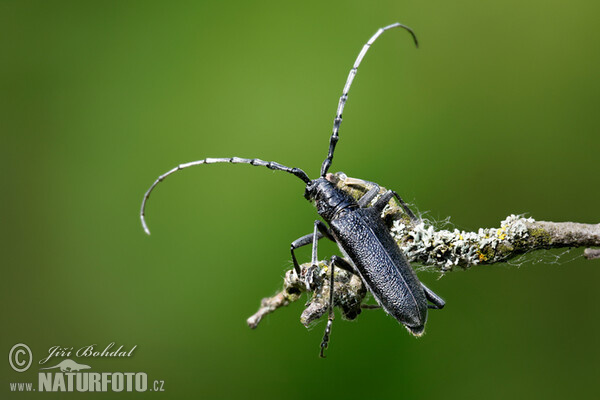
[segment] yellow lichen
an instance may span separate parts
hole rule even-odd
[[[500,240],[505,240],[507,235],[506,234],[506,230],[504,226],[497,230],[497,235]]]

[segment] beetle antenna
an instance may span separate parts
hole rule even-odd
[[[355,61],[353,66],[349,74],[345,85],[343,89],[343,93],[339,100],[339,103],[333,125],[333,132],[330,141],[329,149],[327,158],[323,162],[321,170],[321,177],[324,177],[327,173],[332,162],[334,150],[338,140],[339,140],[338,134],[342,119],[342,115],[349,91],[359,66],[370,47],[378,38],[382,33],[390,29],[399,27],[405,29],[410,33],[417,48],[418,46],[418,41],[416,36],[412,29],[400,23],[395,23],[379,29],[369,40],[363,47]]]
[[[249,164],[255,166],[263,166],[273,170],[283,171],[293,174],[305,183],[310,182],[310,179],[302,169],[298,168],[290,168],[276,162],[270,161],[265,161],[258,159],[247,159],[236,157],[232,157],[230,158],[208,158],[179,165],[160,176],[158,178],[150,187],[145,194],[142,202],[140,214],[140,219],[145,232],[149,235],[150,231],[145,220],[145,207],[151,193],[157,185],[170,175],[176,172],[186,168],[198,165],[220,163],[245,164]]]

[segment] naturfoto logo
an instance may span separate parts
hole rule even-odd
[[[41,372],[38,375],[38,392],[105,392],[109,391],[118,392],[125,391],[129,392],[134,391],[143,392],[147,390],[147,374],[142,372],[135,373],[131,372],[127,373],[119,372],[78,372],[92,368],[87,365],[78,363],[70,359],[66,359],[54,366],[40,369],[45,370],[58,368],[62,372],[49,372],[45,373]]]
[[[81,364],[79,364],[74,361],[69,359],[64,360],[58,364],[52,367],[45,368],[41,368],[40,370],[44,370],[58,368],[63,372],[75,372],[79,371],[83,369],[90,369],[91,367],[87,365]]]
[[[88,361],[80,362],[73,360],[79,358],[87,359],[102,358],[131,358],[137,347],[116,346],[114,341],[104,347],[96,344],[87,345],[79,348],[73,347],[53,346],[48,349],[47,355],[38,361],[37,386],[33,380],[10,382],[10,392],[129,392],[164,391],[164,380],[159,380],[148,382],[147,372],[111,372],[97,371],[93,366],[88,365]],[[9,364],[15,372],[22,373],[28,370],[34,358],[31,349],[23,343],[18,343],[9,350]]]

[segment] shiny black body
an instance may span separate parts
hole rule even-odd
[[[305,194],[306,199],[314,202],[319,213],[329,225],[332,236],[382,308],[416,335],[422,335],[427,317],[428,299],[426,292],[406,258],[392,237],[381,217],[382,208],[388,203],[377,202],[374,206],[361,208],[356,200],[325,178],[320,178],[308,183]],[[444,307],[442,302],[434,300],[435,309]]]

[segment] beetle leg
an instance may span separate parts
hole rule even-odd
[[[318,263],[317,248],[317,242],[320,238],[325,237],[335,242],[335,240],[331,231],[324,222],[319,220],[315,220],[314,225],[314,231],[312,237],[313,237],[312,244],[313,242],[312,253],[312,265],[316,267]]]
[[[294,269],[298,277],[300,276],[300,266],[295,255],[294,251],[298,248],[309,244],[314,242],[313,235],[314,237],[314,233],[313,233],[302,236],[291,243],[291,253]],[[324,236],[318,232],[317,235],[317,240],[321,239]]]
[[[329,294],[328,311],[328,319],[323,338],[321,344],[320,357],[325,358],[324,351],[327,349],[330,337],[333,321],[335,316],[334,311],[334,291],[335,285],[334,278],[334,274],[336,266],[349,272],[358,275],[358,273],[351,263],[340,257],[334,255],[331,257],[330,268]]]
[[[415,216],[415,215],[412,211],[404,201],[398,194],[397,192],[393,191],[392,192],[393,194],[396,198],[402,207],[405,212],[409,217],[414,224],[420,222],[420,219]]]
[[[368,206],[371,202],[378,194],[380,190],[380,188],[376,183],[368,182],[366,182],[375,185],[357,201],[360,208],[364,208]]]
[[[361,276],[360,275],[359,273],[354,266],[345,259],[341,257],[336,256],[332,256],[331,261],[336,263],[337,267],[342,269],[355,275]]]
[[[422,283],[421,284],[421,285],[424,291],[426,297],[428,301],[432,303],[433,304],[428,304],[428,308],[433,309],[442,309],[445,305],[445,301],[426,286]]]
[[[325,358],[324,352],[328,345],[331,332],[331,328],[333,323],[334,317],[334,308],[333,310],[334,302],[334,275],[335,265],[340,263],[341,258],[336,256],[332,256],[330,266],[330,277],[328,313],[328,318],[327,323],[322,341],[320,347],[320,357]],[[343,262],[347,264],[344,259]]]
[[[361,308],[364,309],[381,309],[382,307],[380,305],[376,304],[361,304]]]
[[[317,249],[317,245],[319,238],[319,234],[320,234],[318,226],[321,221],[317,220],[315,220],[314,224],[314,228],[312,245],[312,249],[311,266],[316,267],[317,267],[318,261]]]
[[[396,198],[406,214],[407,214],[413,223],[417,223],[419,221],[412,211],[400,196],[395,191],[389,190],[380,197],[372,207],[376,209],[381,213],[392,197],[396,197]],[[358,200],[359,207],[363,208],[367,207],[370,202],[376,197],[380,189],[379,185],[373,182],[361,180],[357,180],[364,184],[372,185],[371,189]],[[350,179],[355,179],[353,178],[348,178],[347,181]]]
[[[295,250],[298,248],[312,243],[313,244],[311,261],[314,266],[318,263],[316,251],[317,251],[317,241],[324,237],[334,241],[333,235],[328,227],[321,220],[315,220],[315,228],[313,233],[302,236],[291,243],[291,247],[290,249],[295,272],[299,278],[301,275],[300,266],[295,255]],[[307,290],[310,290],[310,285],[307,281]]]
[[[335,242],[332,231],[330,229],[325,223],[319,220],[316,220],[315,223],[320,233],[330,240],[334,242]]]
[[[404,201],[395,191],[389,190],[380,197],[377,201],[372,207],[381,213],[393,196],[397,199],[404,211],[409,217],[413,223],[419,222],[419,220],[408,206]]]

